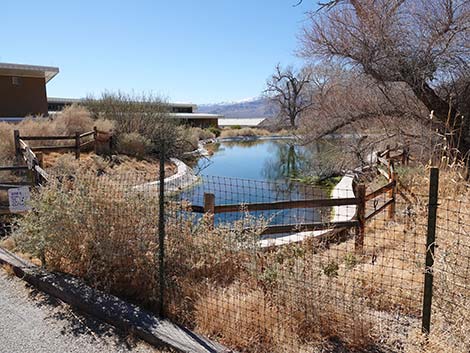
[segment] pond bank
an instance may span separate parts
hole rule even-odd
[[[312,237],[318,237],[326,235],[333,231],[331,228],[326,230],[309,231],[275,237],[265,238],[259,241],[258,245],[262,248],[272,247],[286,245],[291,243],[300,242]],[[346,198],[355,198],[353,186],[355,178],[355,174],[349,173],[342,177],[341,181],[333,188],[331,195],[331,199]],[[332,222],[339,222],[350,221],[355,216],[356,210],[356,205],[349,205],[347,206],[337,206],[333,207],[333,215]]]
[[[175,165],[177,169],[176,173],[164,179],[164,184],[166,192],[175,192],[180,191],[189,187],[196,183],[199,179],[199,178],[190,167],[180,160],[175,158],[170,158],[171,162]],[[161,181],[154,181],[148,183],[142,184],[135,187],[136,189],[141,190],[149,191],[150,190],[158,190]]]

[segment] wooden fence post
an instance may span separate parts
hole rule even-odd
[[[433,290],[433,269],[434,261],[435,243],[436,223],[437,219],[438,197],[439,175],[439,168],[432,168],[430,172],[430,182],[428,208],[428,223],[427,228],[426,251],[425,276],[422,315],[422,332],[426,334],[430,333],[431,317],[432,296]]]
[[[95,155],[97,152],[97,141],[98,131],[96,126],[94,126],[93,129],[93,134],[94,144],[93,142],[94,150]]]
[[[43,153],[41,152],[37,152],[35,153],[37,158],[39,167],[43,168],[44,158]]]
[[[356,213],[356,217],[358,224],[356,228],[355,243],[355,252],[362,252],[364,244],[365,224],[366,199],[366,188],[364,184],[359,184],[356,189],[357,194],[356,196],[359,200],[357,207]]]
[[[392,171],[391,175],[391,179],[390,181],[395,183],[395,184],[392,189],[388,192],[388,195],[393,201],[388,208],[388,215],[387,219],[392,220],[395,218],[396,208],[396,199],[398,180],[396,171]]]
[[[209,214],[209,221],[213,227],[214,224],[214,220],[215,202],[215,195],[211,193],[204,193],[204,212],[208,214]]]
[[[20,143],[19,141],[20,139],[20,135],[19,130],[14,130],[14,136],[15,152],[15,156],[18,161],[21,153]]]
[[[77,132],[75,134],[75,157],[76,159],[80,159],[80,134],[81,133]]]

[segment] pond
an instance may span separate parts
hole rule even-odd
[[[292,138],[279,140],[258,140],[235,142],[221,142],[208,147],[214,152],[212,156],[200,159],[194,167],[195,172],[201,176],[201,182],[184,192],[181,196],[195,205],[204,206],[204,193],[211,193],[215,195],[215,205],[270,202],[285,200],[319,199],[329,197],[329,191],[322,187],[307,185],[294,180],[307,171],[311,172],[312,160],[319,159],[321,154],[330,149],[331,144],[323,141],[312,144],[308,147],[297,146]],[[251,216],[262,217],[272,224],[295,224],[327,221],[331,212],[330,208],[311,209],[305,208],[250,212]],[[216,215],[215,220],[218,224],[242,219],[246,214],[242,212],[231,212]]]

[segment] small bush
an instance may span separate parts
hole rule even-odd
[[[207,129],[203,129],[196,127],[192,127],[194,128],[188,128],[195,139],[200,140],[204,140],[211,139],[215,138],[215,136],[212,132]]]
[[[201,129],[201,132],[199,136],[199,139],[202,140],[212,139],[216,137],[216,136],[213,132],[208,129]]]
[[[231,129],[236,130],[240,130],[241,128],[241,126],[239,125],[235,125],[231,126]]]
[[[221,129],[213,126],[212,126],[207,129],[207,130],[211,132],[211,133],[215,135],[215,137],[219,137],[221,134]]]
[[[152,149],[152,145],[151,141],[138,133],[134,132],[132,133],[128,133],[120,134],[117,141],[117,151],[120,153],[140,158],[144,157],[150,153]]]
[[[166,158],[173,157],[178,157],[188,150],[187,136],[183,135],[183,131],[177,124],[176,120],[169,118],[169,106],[161,98],[143,95],[137,96],[125,94],[120,92],[116,93],[105,92],[98,100],[90,96],[84,104],[91,112],[93,117],[97,119],[101,118],[115,121],[115,132],[119,140],[119,135],[124,134],[138,133],[152,143],[155,150],[159,150],[159,147],[163,141],[165,146]]]
[[[61,113],[54,119],[53,124],[55,128],[56,133],[60,135],[72,135],[76,132],[82,133],[87,132],[93,130],[94,122],[89,111],[85,107],[74,104],[63,109]]]
[[[14,128],[13,125],[5,122],[0,122],[0,162],[5,163],[9,159],[13,157],[15,153],[13,133]]]
[[[98,131],[103,132],[110,133],[114,131],[115,129],[115,122],[111,120],[100,118],[94,121],[94,126],[96,127]]]
[[[220,133],[222,138],[235,137],[248,137],[261,136],[265,136],[270,135],[270,132],[266,130],[254,128],[243,128],[239,129],[236,129],[224,130]]]

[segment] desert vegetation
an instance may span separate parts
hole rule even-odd
[[[368,224],[363,252],[357,253],[354,247],[354,237],[349,233],[323,241],[310,240],[267,250],[258,249],[257,241],[267,220],[247,216],[235,224],[213,227],[208,214],[198,220],[183,211],[190,206],[170,201],[167,205],[165,276],[165,314],[173,320],[196,330],[241,351],[254,352],[345,351],[374,351],[439,352],[445,349],[455,352],[467,352],[470,345],[465,333],[470,293],[464,271],[470,258],[470,239],[467,234],[470,215],[462,208],[470,199],[461,166],[447,163],[441,171],[440,207],[438,223],[434,302],[431,334],[426,338],[421,334],[420,319],[423,290],[427,204],[428,173],[424,166],[400,167],[403,185],[415,201],[398,200],[395,220],[389,220],[384,214]],[[74,170],[74,177],[42,187],[34,196],[32,205],[34,210],[20,219],[15,233],[8,241],[8,246],[38,259],[49,269],[69,273],[83,278],[90,284],[154,309],[158,308],[159,277],[157,229],[157,199],[155,194],[136,187],[145,180],[138,174],[114,177]],[[369,186],[370,191],[386,182],[378,177]]]
[[[240,129],[234,128],[236,129],[226,129],[222,130],[220,137],[222,138],[239,137],[249,137],[262,136],[266,136],[270,135],[270,132],[266,130],[253,128],[238,128]]]

